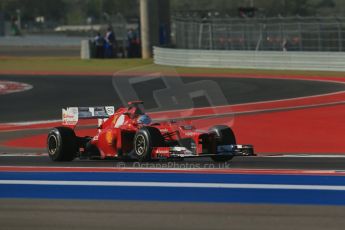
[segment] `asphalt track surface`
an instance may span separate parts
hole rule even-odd
[[[179,169],[187,168],[232,169],[282,169],[305,170],[337,170],[341,171],[345,170],[345,157],[297,157],[249,157],[236,157],[226,163],[219,163],[213,162],[210,158],[186,159],[183,161],[178,162],[171,161],[147,162],[142,163],[134,162],[125,162],[112,159],[106,160],[81,160],[77,159],[71,162],[52,162],[47,155],[37,156],[21,156],[17,154],[13,156],[8,156],[4,155],[0,156],[0,166],[29,166],[52,167],[98,167],[121,168],[126,167],[133,168],[172,168],[181,168]],[[20,151],[26,151],[25,150],[18,150]]]
[[[242,229],[289,230],[293,229],[314,230],[341,230],[345,223],[344,215],[345,207],[323,206],[316,208],[312,206],[268,205],[225,204],[211,203],[183,203],[161,202],[136,202],[114,201],[42,200],[0,200],[0,220],[2,229],[50,229],[54,230],[67,229],[146,229],[193,229],[197,230],[204,229]]]
[[[112,84],[112,77],[102,76],[93,77],[91,76],[24,76],[11,76],[1,75],[0,80],[16,81],[26,83],[32,85],[34,89],[18,93],[1,95],[0,100],[0,123],[11,122],[57,119],[61,119],[61,108],[68,106],[81,106],[122,105],[119,96]],[[182,79],[185,84],[196,82],[207,79],[212,79],[212,81],[217,83],[226,99],[226,103],[230,105],[244,103],[284,99],[330,93],[345,90],[345,85],[337,83],[299,80],[269,79],[241,78],[226,78],[214,77],[206,78],[189,77]],[[158,107],[153,98],[152,91],[164,89],[166,86],[161,79],[156,79],[133,85],[140,99],[144,101],[146,110],[153,110]],[[195,108],[200,107],[211,106],[205,97],[197,97],[192,99]],[[213,105],[223,105],[216,101]]]
[[[149,202],[65,200],[48,200],[0,199],[0,216],[1,228],[8,229],[120,229],[294,229],[342,229],[345,223],[344,218],[345,210],[343,206],[274,205],[228,204],[210,203]],[[119,95],[115,91],[111,83],[111,77],[82,77],[70,76],[66,77],[56,76],[45,77],[41,76],[0,76],[0,80],[20,81],[34,86],[33,90],[0,96],[0,123],[7,122],[28,121],[52,119],[60,119],[61,107],[68,106],[112,105],[120,103]],[[234,104],[267,100],[274,100],[330,93],[344,90],[343,84],[309,81],[272,79],[228,78],[216,78],[211,78],[219,84],[229,104]],[[337,158],[263,157],[256,158],[236,158],[226,167],[234,168],[308,169],[325,170],[345,170],[345,158]],[[57,164],[52,162],[45,156],[18,156],[0,156],[0,165],[32,166],[129,167],[133,166],[134,162],[124,163],[113,161],[98,161],[80,160]],[[164,87],[161,82],[151,82],[150,87],[145,89],[145,84],[140,86],[141,90],[149,92]],[[190,160],[176,163],[181,165],[190,163],[202,167],[210,162],[206,159],[196,160]],[[4,151],[15,153],[38,152],[42,149],[17,149],[11,148]],[[27,134],[18,132],[0,133],[1,140]],[[149,109],[155,108],[151,94],[141,93],[142,100],[149,101]],[[204,98],[199,98],[194,101],[197,108],[208,105]],[[201,80],[197,78],[185,78],[184,83]],[[221,168],[226,166],[221,164],[212,165]],[[46,130],[35,130],[34,132],[41,132]],[[157,167],[162,162],[157,162]]]

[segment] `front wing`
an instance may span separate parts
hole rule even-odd
[[[198,157],[223,156],[255,156],[254,151],[254,149],[252,145],[220,145],[222,146],[217,146],[217,152],[214,154],[205,153],[197,154],[188,149],[184,147],[157,147],[153,148],[151,156],[151,159],[156,159],[179,158]]]

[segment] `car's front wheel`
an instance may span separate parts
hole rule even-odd
[[[49,157],[54,161],[72,161],[76,156],[78,151],[78,147],[77,138],[73,130],[67,127],[56,127],[51,130],[48,135],[47,140],[47,148]]]
[[[217,139],[216,140],[216,144],[217,146],[222,145],[231,145],[231,144],[235,145],[236,143],[236,139],[234,134],[231,128],[227,126],[223,125],[217,125],[213,127],[208,131],[215,133]],[[218,156],[217,155],[210,157],[216,162],[225,162],[230,160],[234,157],[232,156],[220,155]]]
[[[134,152],[135,158],[139,161],[147,161],[151,160],[151,156],[152,150],[155,147],[162,147],[165,145],[164,138],[158,129],[153,127],[144,127],[137,131],[135,135],[134,140]]]

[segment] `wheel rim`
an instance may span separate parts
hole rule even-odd
[[[56,136],[52,135],[48,138],[48,150],[50,155],[54,155],[57,151],[57,140]]]
[[[140,136],[137,136],[135,143],[135,148],[137,155],[142,156],[145,152],[146,148],[146,144],[145,137],[142,135],[138,135]]]

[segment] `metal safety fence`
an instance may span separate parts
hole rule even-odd
[[[176,48],[189,49],[229,50],[257,50],[276,51],[280,50],[295,51],[335,51],[340,52],[345,51],[345,18],[304,18],[300,17],[288,18],[268,18],[258,19],[248,18],[244,19],[236,18],[206,18],[201,19],[197,18],[179,18],[175,17],[173,20],[173,38]]]

